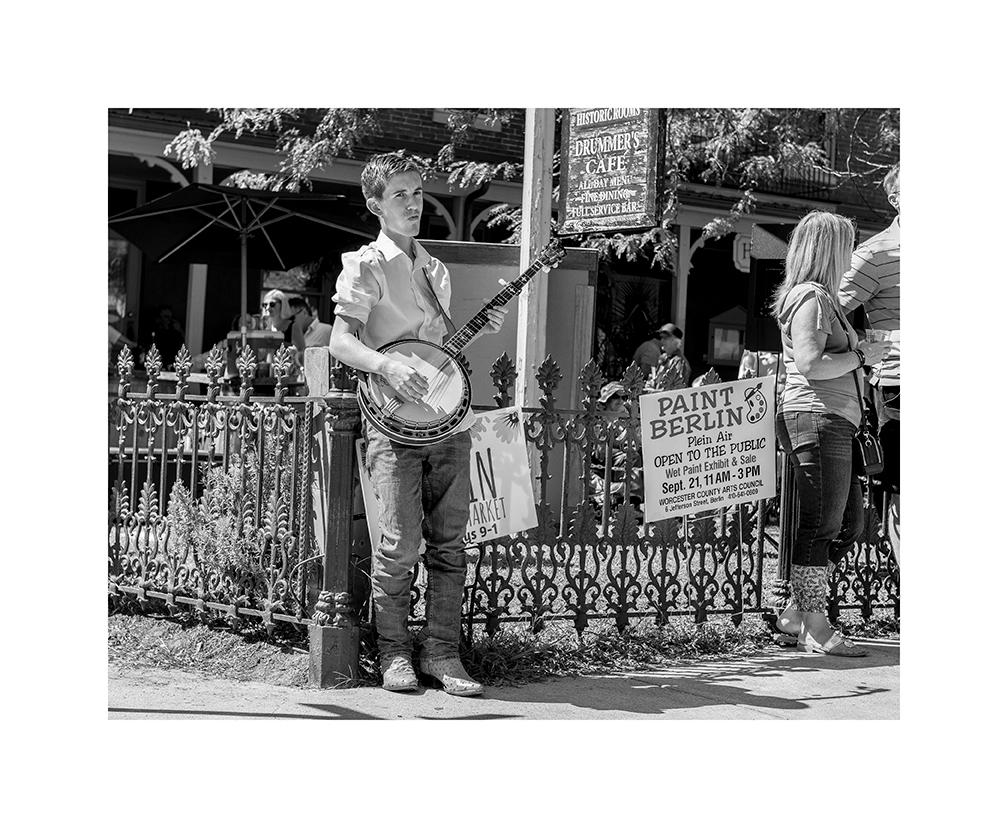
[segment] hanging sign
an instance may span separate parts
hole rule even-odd
[[[697,513],[733,504],[771,498],[776,494],[776,470],[774,377],[763,377],[644,395],[640,396],[645,522],[654,522],[671,517]]]
[[[538,526],[522,415],[518,407],[509,407],[477,414],[471,430],[472,446],[470,457],[469,516],[465,544],[469,546],[520,532]],[[357,442],[358,465],[371,544],[376,545],[380,536],[378,525],[378,502],[364,461],[365,441],[361,438]]]
[[[576,234],[653,227],[658,223],[657,196],[664,150],[665,121],[662,110],[638,108],[573,108],[566,111],[562,125],[559,216],[559,234]]]

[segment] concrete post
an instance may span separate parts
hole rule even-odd
[[[360,412],[354,393],[349,389],[331,390],[331,357],[327,348],[307,348],[305,355],[305,376],[314,410],[312,420],[312,491],[313,527],[316,547],[323,560],[320,590],[309,634],[310,655],[309,678],[311,686],[324,688],[344,685],[359,678],[359,618],[351,597],[352,586],[351,555],[353,536],[354,446],[360,431]]]

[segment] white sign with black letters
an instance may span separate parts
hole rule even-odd
[[[776,490],[775,406],[772,377],[762,377],[640,396],[645,521],[651,523],[671,517],[697,513],[733,504],[774,497]]]

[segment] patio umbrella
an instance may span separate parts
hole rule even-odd
[[[241,268],[241,322],[242,346],[246,343],[247,275],[248,267],[285,270],[315,258],[343,243],[330,230],[337,230],[370,238],[366,228],[351,226],[334,220],[337,204],[343,200],[341,195],[284,193],[195,183],[109,219],[109,226],[159,263],[172,259],[205,264],[232,264],[239,253]]]

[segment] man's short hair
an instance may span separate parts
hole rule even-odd
[[[683,339],[683,334],[680,328],[671,323],[667,323],[656,329],[656,333],[659,337],[664,334],[673,336],[679,339]]]
[[[296,295],[293,295],[288,298],[288,303],[291,309],[295,310],[301,307],[306,308],[310,313],[312,309],[310,305],[304,297]]]
[[[895,193],[898,194],[900,189],[900,165],[898,161],[884,178],[883,187],[887,197],[891,196]]]
[[[367,163],[361,173],[361,186],[365,199],[372,198],[380,199],[391,178],[397,175],[405,173],[415,173],[422,177],[422,170],[415,161],[398,153],[384,153],[373,156]]]

